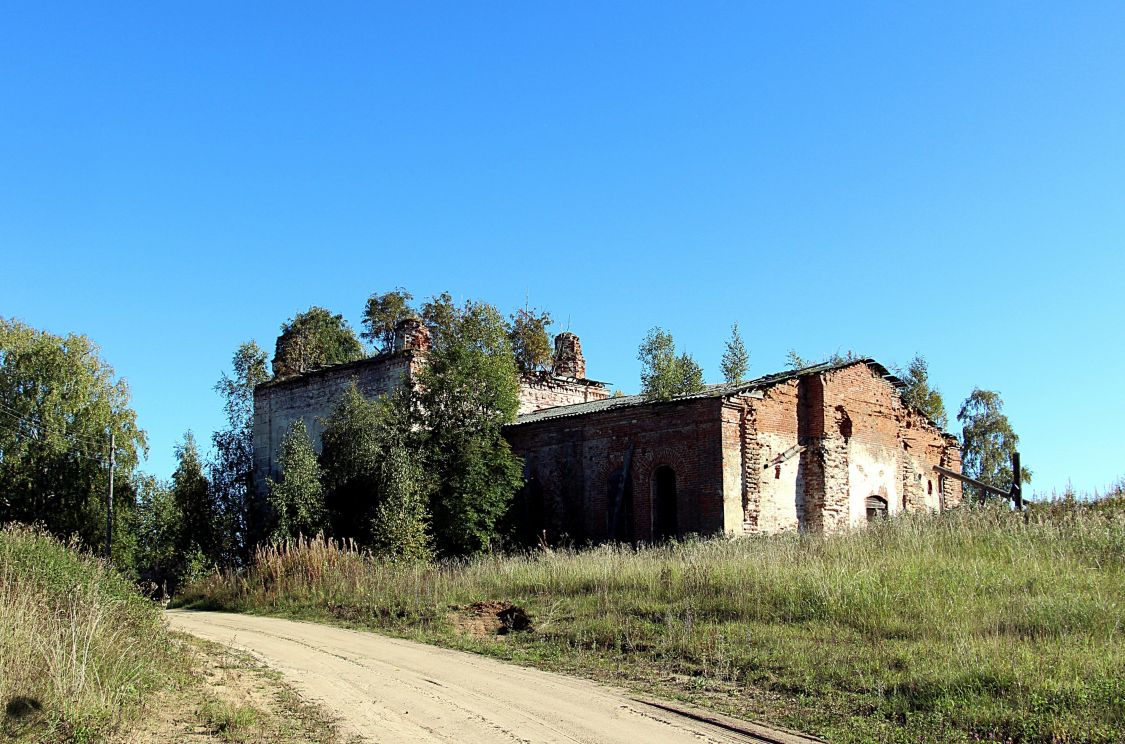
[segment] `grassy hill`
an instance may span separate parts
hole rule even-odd
[[[251,570],[198,582],[179,598],[180,605],[286,615],[372,628],[619,683],[826,736],[831,742],[926,741],[1115,742],[1125,728],[1125,500],[1119,493],[1091,504],[1069,500],[1031,507],[1025,515],[994,507],[903,517],[834,537],[793,534],[732,540],[715,539],[636,549],[612,546],[429,565],[383,563],[349,547],[316,541],[260,550]],[[532,630],[501,635],[466,631],[472,624],[459,621],[471,607],[503,607],[516,604],[530,615]]]
[[[0,530],[0,701],[4,706],[2,732],[6,738],[19,741],[100,741],[129,725],[139,715],[148,693],[165,682],[169,669],[174,667],[169,640],[157,606],[140,596],[129,581],[94,558],[86,557],[61,542],[31,528],[9,525]]]

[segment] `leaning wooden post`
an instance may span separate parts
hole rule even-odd
[[[1011,466],[1013,475],[1013,479],[1011,489],[1011,494],[1016,510],[1023,510],[1021,467],[1019,451],[1011,453]]]

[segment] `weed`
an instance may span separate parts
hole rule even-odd
[[[386,563],[345,544],[305,540],[259,550],[249,571],[208,577],[185,590],[177,604],[289,615],[382,630],[551,668],[622,682],[689,699],[731,713],[821,733],[834,741],[1113,741],[1125,727],[1125,627],[1125,499],[1119,493],[1103,501],[1037,504],[1024,514],[998,508],[967,508],[939,515],[907,515],[832,537],[795,533],[738,539],[701,539],[645,548],[612,545],[427,564]],[[527,610],[534,630],[496,640],[464,637],[442,620],[450,608],[479,602],[510,602]]]

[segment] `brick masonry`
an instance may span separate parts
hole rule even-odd
[[[833,532],[866,523],[869,503],[883,504],[888,514],[953,507],[961,502],[960,483],[936,477],[933,465],[961,469],[957,441],[903,403],[897,389],[877,364],[860,361],[730,394],[716,387],[714,395],[663,403],[641,403],[613,409],[519,423],[506,430],[514,450],[525,458],[525,472],[533,487],[524,492],[549,539],[649,541],[656,536],[657,469],[669,466],[675,474],[677,534],[753,534],[795,529]]]
[[[378,356],[259,385],[254,392],[254,434],[255,482],[263,488],[266,476],[278,478],[277,461],[282,439],[292,424],[299,419],[304,421],[315,448],[319,451],[324,422],[353,380],[366,397],[378,397],[414,380],[430,346],[430,340],[424,325],[413,318],[400,322],[395,332],[394,351]],[[559,356],[554,367],[569,374],[565,375],[549,371],[530,373],[521,377],[519,414],[524,414],[547,408],[606,399],[611,394],[603,383],[569,375],[585,373],[585,364],[578,337],[570,332],[556,338],[556,350]]]
[[[701,396],[651,403],[634,397],[616,405],[602,383],[556,372],[586,373],[578,338],[569,333],[555,342],[562,363],[553,371],[525,375],[521,382],[520,415],[553,408],[557,416],[510,425],[505,433],[515,452],[524,458],[527,484],[518,501],[528,535],[546,534],[548,539],[650,541],[669,531],[673,534],[755,534],[797,529],[833,532],[867,522],[869,505],[882,506],[888,514],[949,508],[961,504],[961,483],[936,476],[934,464],[960,471],[958,442],[903,402],[895,385],[879,364],[866,360],[773,377],[739,387],[714,386]],[[325,419],[352,380],[366,397],[381,395],[414,379],[429,343],[423,332],[411,326],[390,354],[259,386],[255,392],[254,442],[257,483],[276,474],[276,460],[282,437],[295,420],[303,419],[317,448]],[[596,401],[612,404],[577,407],[572,415],[566,407]]]

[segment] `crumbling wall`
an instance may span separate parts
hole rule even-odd
[[[548,408],[605,399],[609,397],[610,393],[603,383],[589,380],[561,377],[545,372],[521,375],[519,396],[520,400],[519,416]]]
[[[871,365],[860,363],[843,368],[782,381],[761,391],[761,399],[732,397],[723,408],[723,486],[728,500],[737,492],[743,508],[743,533],[770,532],[794,528],[833,532],[867,521],[867,498],[875,496],[883,500],[889,513],[946,508],[960,504],[960,484],[952,479],[939,478],[932,466],[961,467],[955,439],[939,430],[921,414],[905,405],[893,384]]]
[[[749,404],[753,426],[748,428],[746,481],[745,490],[746,532],[771,532],[802,527],[805,517],[805,473],[802,464],[807,458],[804,452],[796,451],[801,444],[798,413],[799,393],[797,380],[790,380],[763,391],[761,400],[752,400]]]
[[[868,364],[857,364],[824,373],[824,404],[826,412],[834,414],[835,424],[826,434],[826,442],[835,437],[842,438],[847,458],[848,517],[839,526],[859,524],[866,520],[866,498],[876,495],[886,501],[889,513],[941,508],[942,496],[934,466],[948,458],[949,438],[921,414],[905,404],[894,386]]]
[[[411,349],[378,357],[327,368],[293,378],[265,383],[255,388],[253,430],[255,469],[255,483],[263,489],[266,476],[278,478],[277,459],[283,437],[295,421],[303,420],[314,448],[320,452],[324,420],[343,396],[346,389],[354,380],[364,397],[372,398],[388,393],[415,376],[420,359]]]

